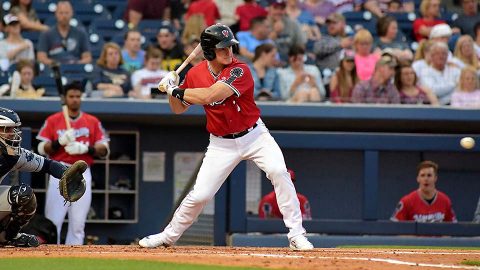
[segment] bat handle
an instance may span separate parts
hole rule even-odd
[[[68,108],[65,104],[64,106],[63,104],[62,109],[65,120],[65,122],[67,130],[70,129],[71,129],[70,116],[69,118]]]

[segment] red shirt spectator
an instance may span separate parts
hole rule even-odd
[[[166,19],[170,17],[170,0],[129,0],[127,6],[124,17],[125,20],[135,26],[143,19],[159,20]]]
[[[217,6],[213,0],[198,0],[191,3],[185,15],[185,20],[187,20],[191,15],[196,14],[201,14],[204,16],[206,25],[209,26],[215,24],[216,20],[221,18],[220,13]]]
[[[248,31],[250,28],[250,23],[251,19],[258,17],[265,16],[267,16],[268,12],[261,6],[256,3],[256,1],[249,0],[245,0],[244,4],[237,7],[235,11],[235,15],[237,19],[239,22],[239,27],[240,31]]]

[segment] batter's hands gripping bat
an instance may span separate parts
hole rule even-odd
[[[18,71],[14,71],[14,72],[12,75],[11,85],[10,90],[10,95],[12,98],[16,97],[17,92],[19,89],[21,81],[20,73]]]
[[[67,105],[65,103],[65,95],[63,87],[62,79],[60,71],[60,67],[58,63],[54,63],[51,67],[54,77],[58,93],[61,100],[62,105],[62,109],[64,117],[67,130],[72,128],[71,127],[71,126],[69,118],[68,109]]]
[[[202,51],[201,44],[198,44],[195,48],[184,61],[175,71],[175,72],[177,75]],[[159,83],[158,88],[161,92],[166,92],[166,91],[165,87],[161,84],[160,85]]]

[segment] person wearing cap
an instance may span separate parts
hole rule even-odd
[[[177,36],[175,28],[168,22],[164,22],[160,27],[157,36],[157,44],[151,46],[160,49],[163,55],[163,59],[161,69],[169,71],[173,71],[175,67],[183,62],[184,58],[183,45],[179,42],[177,42]]]
[[[315,59],[316,63],[320,70],[323,70],[327,68],[333,71],[339,66],[339,61],[340,54],[343,49],[347,49],[351,48],[353,43],[353,39],[347,36],[345,31],[346,21],[344,16],[339,13],[333,13],[328,16],[326,21],[327,27],[327,34],[322,35],[321,39],[314,43],[313,48],[313,52],[315,55]]]
[[[124,16],[124,20],[127,22],[130,29],[136,28],[140,21],[144,19],[147,20],[169,20],[171,12],[169,0],[128,0],[127,7]]]
[[[270,33],[269,38],[273,40],[277,47],[280,57],[281,61],[288,62],[288,52],[291,46],[305,46],[307,39],[305,33],[302,32],[299,23],[290,19],[286,13],[286,0],[269,0],[270,4],[267,9],[268,13],[267,18],[269,20],[272,27],[272,31]]]
[[[70,26],[70,21],[73,16],[73,9],[71,3],[65,0],[58,1],[55,13],[57,24],[47,31],[43,32],[40,34],[37,46],[37,60],[46,65],[50,65],[56,62],[64,64],[84,64],[92,62],[92,56],[90,50],[90,45],[87,33],[82,29],[76,27]]]
[[[21,32],[21,28],[19,20],[17,16],[10,14],[8,14],[3,17],[3,23],[4,29],[7,35],[6,39],[0,41],[0,60],[6,63],[10,64],[15,63],[22,59],[34,60],[34,50],[33,43],[29,40],[22,37]]]
[[[281,219],[284,217],[281,213],[278,205],[275,191],[271,191],[271,192],[262,197],[258,207],[258,212],[259,218],[267,219],[272,218],[276,218]],[[297,192],[297,196],[300,203],[300,208],[302,215],[302,220],[311,220],[312,218],[310,205],[309,201],[307,197]],[[289,174],[292,182],[295,183],[296,179],[294,171],[290,169],[287,170]]]
[[[378,103],[391,104],[400,104],[400,96],[398,91],[392,81],[397,63],[395,56],[389,53],[382,53],[381,58],[377,61],[373,75],[369,80],[360,81],[354,88],[352,95],[352,103],[373,103],[380,104]]]
[[[354,60],[354,52],[351,50],[344,50],[341,54],[339,67],[335,73],[332,77],[330,81],[330,101],[337,103],[350,103],[353,89],[359,81]]]
[[[441,105],[446,105],[450,103],[452,94],[458,83],[460,75],[460,69],[453,65],[448,65],[448,56],[449,50],[447,44],[443,42],[434,42],[431,46],[428,58],[428,66],[419,70],[418,78],[420,79],[420,84],[430,88],[437,96]]]
[[[420,12],[422,15],[422,17],[416,18],[413,23],[413,30],[414,36],[416,41],[420,41],[423,39],[428,39],[433,26],[444,23],[446,22],[444,20],[438,19],[440,16],[440,8],[441,0],[422,0],[420,7]]]
[[[475,25],[480,22],[480,14],[478,11],[478,0],[461,0],[462,7],[462,11],[456,19],[452,22],[453,31],[459,33],[463,35],[469,35],[473,38],[475,36],[474,29]]]

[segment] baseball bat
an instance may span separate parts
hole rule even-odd
[[[12,98],[16,97],[17,92],[19,89],[21,81],[20,73],[18,71],[14,71],[14,72],[12,75],[11,86],[10,91],[10,95]]]
[[[175,71],[177,75],[199,54],[202,51],[201,44],[198,44],[195,48],[184,61]],[[162,85],[158,85],[158,89],[163,92],[167,92],[166,91]]]
[[[62,110],[67,130],[71,128],[70,120],[69,119],[68,108],[66,104],[65,103],[65,95],[64,91],[63,86],[60,69],[58,63],[55,63],[51,66],[53,73],[57,89],[61,102],[62,106]]]

